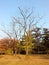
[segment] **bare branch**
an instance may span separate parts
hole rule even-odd
[[[23,11],[23,9],[22,11],[20,7],[18,7],[20,11],[20,12],[24,19],[25,19],[25,15]]]
[[[7,32],[4,30],[0,30],[3,32],[11,38],[11,35]]]
[[[12,18],[15,20],[15,24],[18,23],[19,24],[24,28],[23,24],[20,22],[20,20],[14,17]]]
[[[31,12],[27,17],[27,19],[31,16],[33,12]]]

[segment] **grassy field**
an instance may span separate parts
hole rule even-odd
[[[0,65],[49,65],[49,55],[32,55],[27,57],[24,55],[0,55]]]

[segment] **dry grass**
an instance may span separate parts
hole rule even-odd
[[[27,59],[25,55],[14,55],[16,56],[10,55],[1,55],[0,58],[0,65],[49,65],[49,58],[48,60],[49,54],[48,56],[46,55],[36,55],[28,56]]]

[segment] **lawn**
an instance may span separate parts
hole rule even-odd
[[[24,55],[0,55],[0,65],[49,65],[49,55],[31,55],[27,57]]]

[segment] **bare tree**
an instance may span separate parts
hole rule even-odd
[[[13,36],[13,32],[10,28],[10,31],[9,29],[7,30],[6,31],[5,26],[3,26],[3,29],[0,29],[2,32],[6,34],[9,40],[9,47],[13,50],[12,51],[13,55],[16,51],[16,44],[15,40],[16,40]],[[12,42],[13,39],[13,44]],[[15,32],[15,31],[14,30],[14,32]],[[15,36],[16,36],[16,35],[15,34]],[[10,46],[11,46],[12,47],[10,47]]]
[[[20,32],[18,32],[25,36],[28,36],[26,37],[28,38],[25,37],[25,42],[23,43],[26,43],[26,55],[28,55],[29,48],[28,47],[28,42],[31,40],[29,38],[30,36],[32,40],[31,34],[35,29],[37,24],[41,19],[41,17],[36,18],[33,14],[33,11],[29,13],[28,11],[27,13],[25,12],[19,7],[20,13],[21,14],[20,18],[16,17],[13,17],[13,19],[14,21],[12,22],[16,24],[14,26],[17,24],[18,26],[22,28],[23,29],[19,29]],[[21,19],[21,17],[22,17],[22,18]],[[37,21],[37,19],[38,19],[38,20]],[[15,27],[13,27],[13,28],[14,28]],[[30,42],[30,43],[31,43],[32,42]],[[20,36],[21,36],[21,35],[20,35]]]
[[[29,53],[29,50],[28,45],[31,45],[28,43],[31,43],[30,39],[31,40],[32,40],[32,36],[31,35],[33,31],[34,31],[37,26],[37,24],[41,19],[42,18],[38,16],[38,19],[35,15],[34,17],[34,12],[33,11],[29,12],[28,13],[28,9],[27,11],[23,11],[20,7],[18,7],[20,11],[20,15],[21,13],[20,17],[13,17],[12,24],[11,22],[12,26],[11,24],[12,28],[12,31],[8,32],[10,31],[2,30],[2,31],[9,36],[10,40],[13,36],[15,42],[15,40],[15,39],[20,40],[23,35],[24,35],[25,39],[24,40],[24,44],[26,44],[26,55],[30,54]],[[15,43],[13,44],[15,47]],[[14,48],[13,47],[13,49],[14,49]]]

